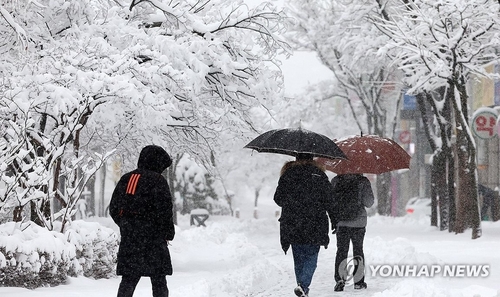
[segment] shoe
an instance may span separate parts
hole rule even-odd
[[[341,280],[342,281],[338,281],[335,286],[334,289],[334,291],[339,292],[339,291],[343,291],[344,290],[345,282]]]
[[[299,297],[308,297],[306,293],[305,293],[303,289],[300,285],[298,286],[294,289],[294,291],[295,295]]]
[[[359,290],[363,289],[367,289],[367,284],[365,282],[362,282],[354,284],[354,289]]]

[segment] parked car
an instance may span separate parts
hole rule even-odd
[[[431,214],[431,199],[427,197],[412,197],[407,203],[405,209],[407,214],[410,215],[418,215],[416,216],[425,215],[430,216]]]

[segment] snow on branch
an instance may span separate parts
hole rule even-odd
[[[0,14],[3,18],[13,29],[17,35],[18,39],[20,40],[23,45],[23,48],[27,48],[28,37],[25,31],[22,27],[18,25],[8,11],[4,8],[0,6]]]

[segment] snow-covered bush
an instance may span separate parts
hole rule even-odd
[[[210,214],[221,214],[225,215],[230,214],[230,207],[226,199],[222,188],[221,181],[216,179],[205,167],[201,165],[193,158],[189,154],[184,154],[179,160],[175,167],[175,179],[173,185],[174,194],[176,198],[176,207],[180,210],[181,214],[186,214],[191,212],[191,210],[200,208],[208,210]]]
[[[118,248],[118,236],[113,230],[94,223],[79,221],[73,221],[65,233],[51,231],[32,223],[22,224],[11,222],[0,225],[0,286],[10,286],[32,288],[62,284],[69,276],[77,276],[82,275],[95,278],[106,278],[111,276],[114,272],[115,265]]]
[[[83,271],[83,275],[87,277],[100,278],[110,278],[115,272],[114,268],[116,260],[119,243],[119,236],[111,229],[94,222],[87,222],[79,220],[80,221],[72,221],[69,230],[65,232],[67,241],[71,243],[75,248],[76,252],[76,257]]]

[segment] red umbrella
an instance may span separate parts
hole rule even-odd
[[[319,158],[316,160],[328,170],[338,174],[356,173],[367,174],[379,174],[395,170],[409,168],[411,156],[398,144],[389,138],[385,138],[374,135],[364,135],[351,137],[341,140],[335,142],[345,154],[349,160],[337,159],[335,160],[323,158]]]

